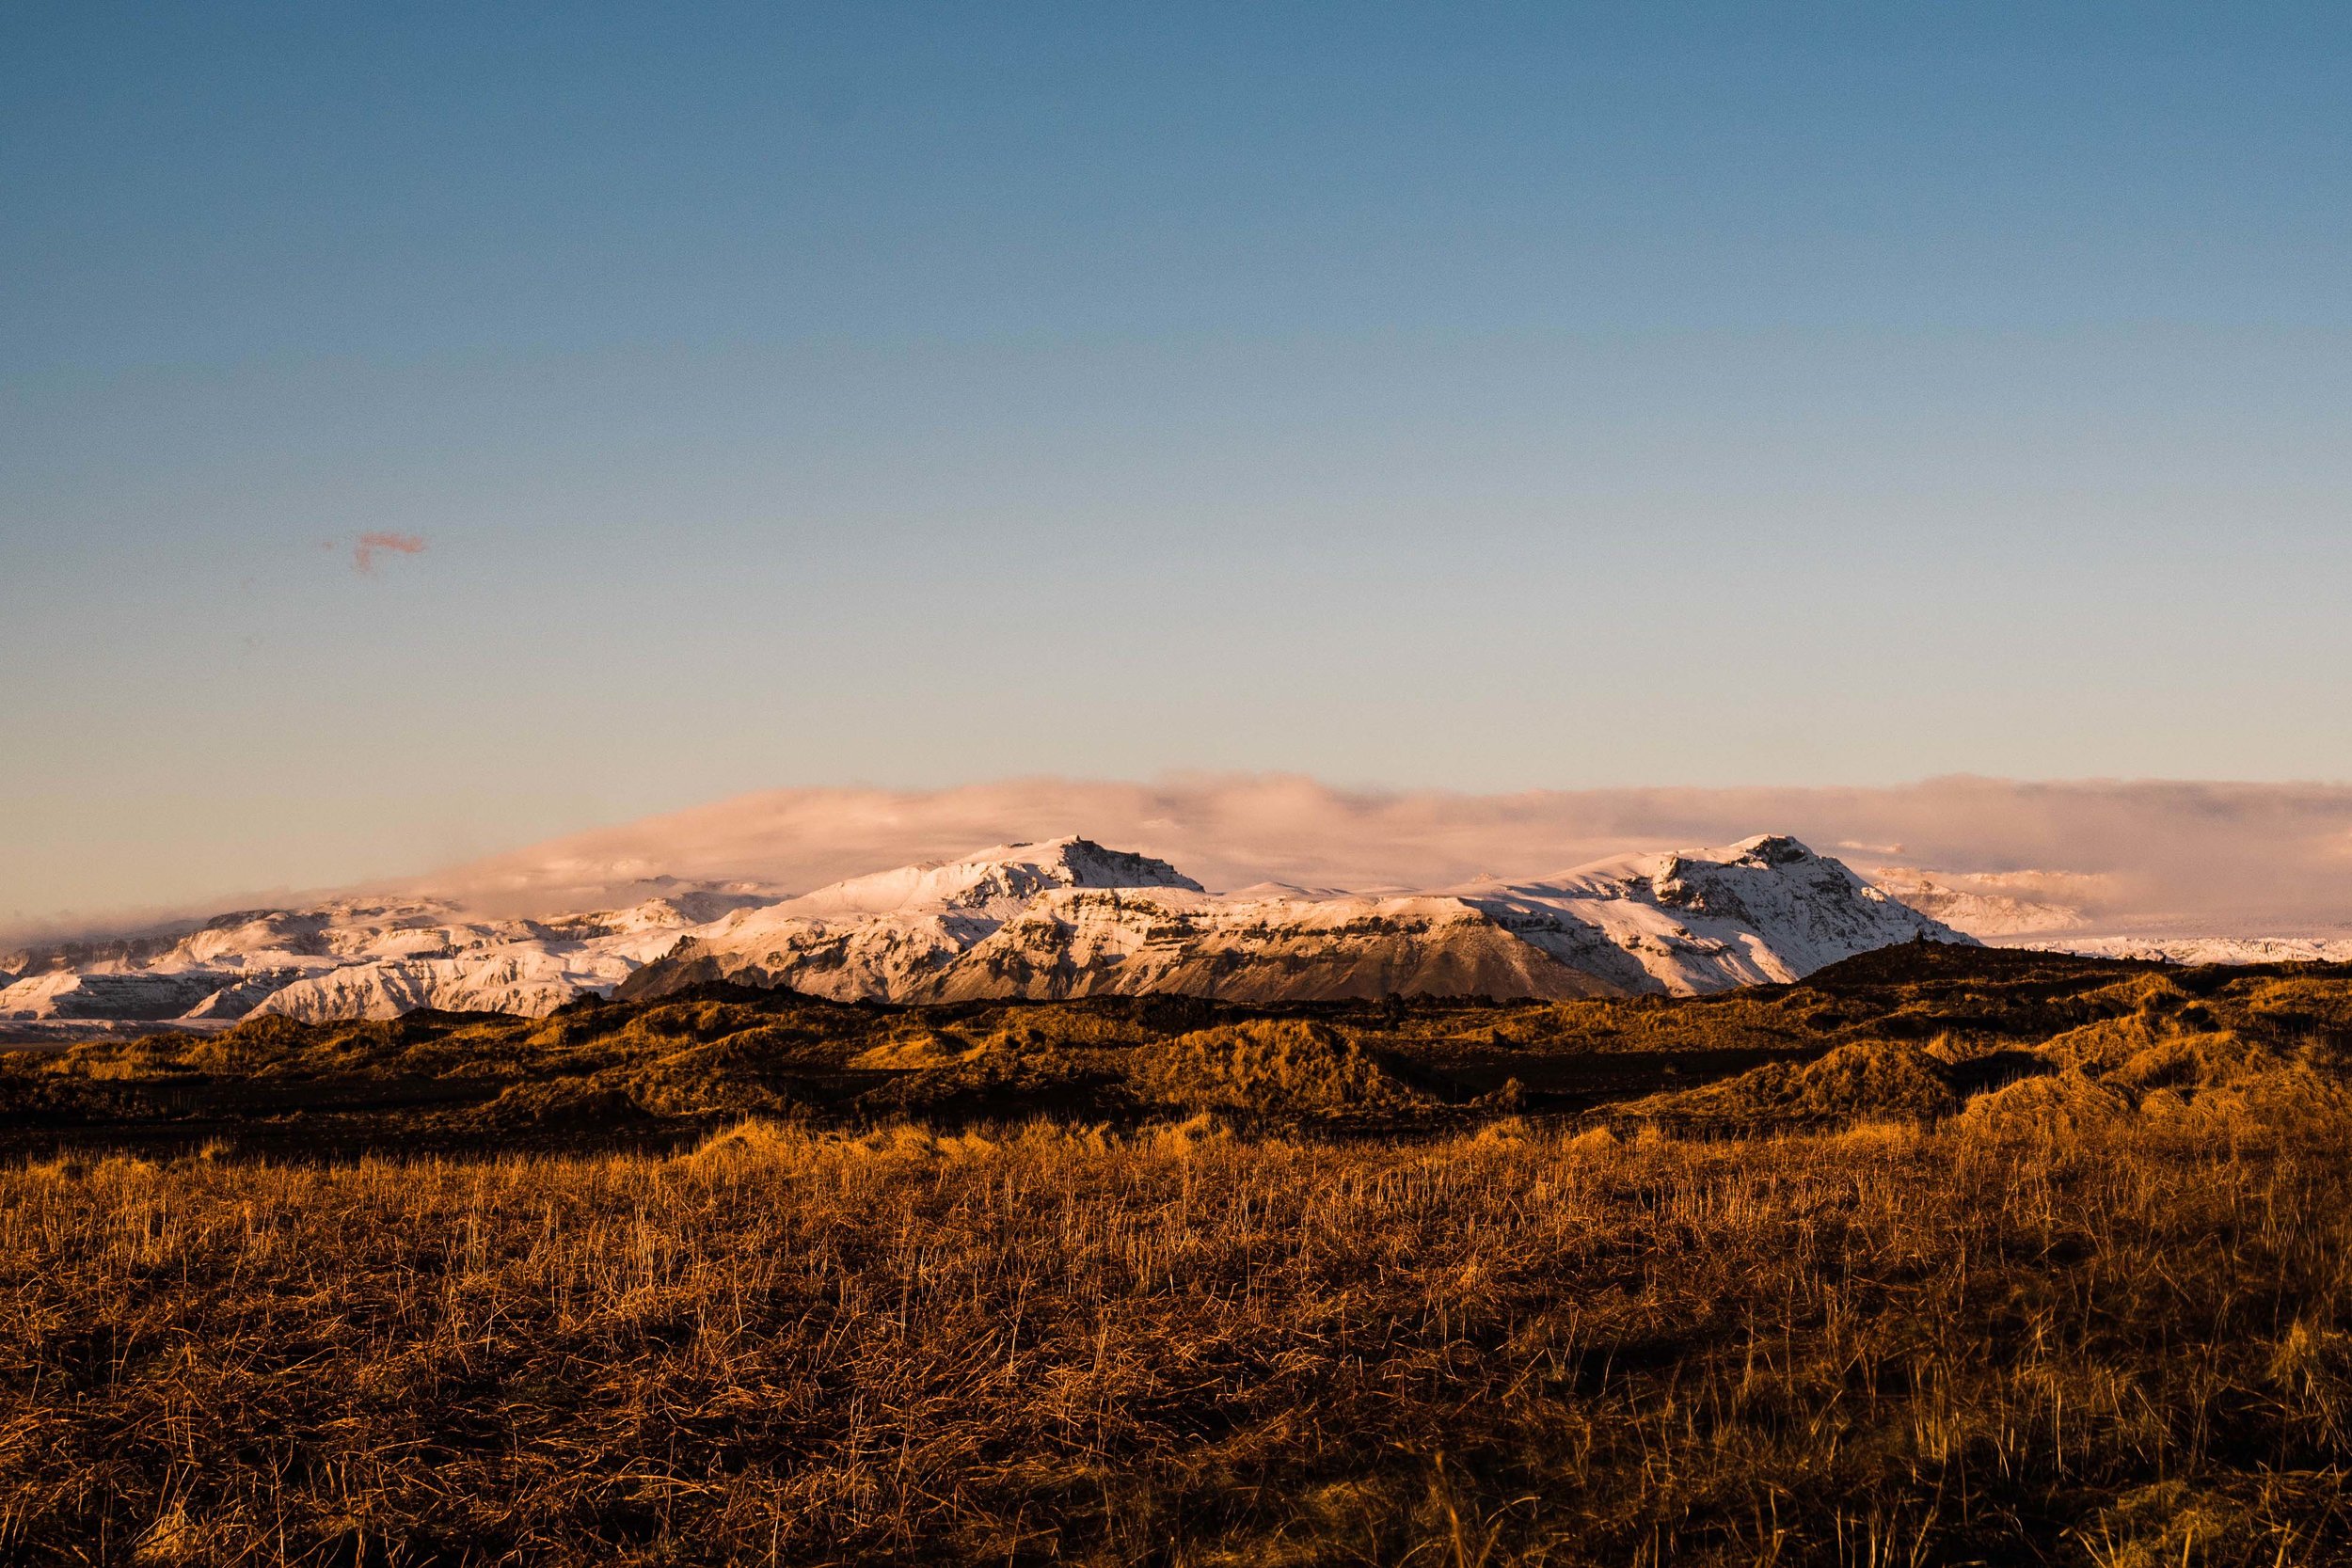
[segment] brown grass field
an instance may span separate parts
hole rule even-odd
[[[1119,1563],[2282,1564],[2352,1561],[2352,979],[2335,973],[1994,968],[1922,981],[1860,972],[1722,1004],[1622,1006],[1615,1050],[1661,1050],[1684,1085],[1539,1115],[1443,1070],[1501,1051],[1547,1082],[1547,1053],[1602,1051],[1597,1015],[1522,1008],[1167,1023],[1108,1045],[1083,1010],[981,1018],[993,1048],[1138,1053],[1109,1102],[1141,1109],[1131,1118],[819,1116],[761,1068],[783,1110],[713,1126],[619,1152],[393,1152],[282,1154],[284,1140],[107,1153],[93,1085],[187,1081],[186,1046],[106,1047],[16,1069],[17,1131],[86,1119],[76,1136],[0,1167],[0,1560],[11,1563]],[[897,1085],[1033,1083],[975,1055],[964,1021],[884,1014],[851,1044],[899,1051]],[[1761,1012],[1812,1022],[1814,1048],[1707,1077],[1672,1052],[1756,1048]],[[322,1051],[347,1084],[352,1048],[313,1035],[262,1062],[207,1057],[213,1088]],[[644,1061],[591,1055],[591,1071],[646,1074]],[[1089,1056],[1062,1067],[1099,1088],[1108,1069]],[[412,1037],[439,1052],[476,1022]],[[286,1100],[253,1114],[281,1132]]]

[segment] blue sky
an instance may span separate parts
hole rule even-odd
[[[2319,7],[269,7],[12,6],[0,23],[0,804],[10,825],[0,918],[378,876],[743,789],[792,784],[941,784],[1009,774],[1284,768],[1354,784],[1500,789],[1625,784],[1881,784],[1937,774],[2346,779],[2352,512],[2352,12]],[[371,531],[423,541],[358,573],[351,546]]]

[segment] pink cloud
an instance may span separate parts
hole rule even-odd
[[[385,531],[370,531],[360,534],[355,545],[353,554],[355,571],[362,575],[371,575],[374,568],[375,557],[379,551],[408,555],[421,554],[426,548],[426,542],[421,536]]]
[[[2352,786],[2144,781],[2022,782],[1957,776],[1890,787],[1607,789],[1493,795],[1347,791],[1293,776],[1175,777],[1147,784],[1024,778],[928,792],[811,788],[745,796],[497,856],[430,879],[438,890],[531,913],[628,897],[631,881],[658,871],[692,879],[755,880],[795,889],[915,860],[955,856],[996,843],[1074,832],[1166,858],[1215,889],[1269,880],[1355,888],[1444,886],[1481,874],[1539,876],[1623,850],[1719,846],[1759,832],[1788,832],[1861,867],[1893,863],[1983,877],[2020,894],[2061,895],[2099,925],[2137,930],[2176,924],[2265,934],[2352,922]]]
[[[1967,889],[2074,905],[2096,930],[2146,934],[2181,928],[2244,935],[2340,934],[2352,921],[2352,784],[2139,781],[2026,782],[1956,776],[1885,787],[1635,788],[1482,795],[1436,791],[1353,791],[1283,775],[1207,775],[1127,783],[1041,778],[1002,780],[937,790],[792,789],[743,796],[504,852],[405,884],[456,897],[486,912],[542,914],[637,902],[655,875],[803,891],[842,877],[1071,832],[1168,859],[1212,888],[1232,889],[1263,880],[1360,889],[1449,886],[1478,875],[1539,876],[1624,850],[1720,846],[1758,832],[1788,832],[1863,869],[1894,864],[1920,867]]]

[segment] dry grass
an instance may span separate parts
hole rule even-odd
[[[728,992],[523,1020],[438,1017],[311,1028],[261,1020],[217,1037],[98,1041],[50,1059],[0,1059],[0,1123],[39,1159],[0,1166],[0,1563],[830,1562],[1907,1564],[2062,1561],[2113,1568],[2351,1561],[2352,974],[2328,969],[2172,973],[2036,956],[1926,950],[1875,955],[1794,986],[1691,1003],[1388,1004],[1258,1013],[1173,998],[895,1011]],[[457,1129],[498,1151],[633,1127],[686,1140],[692,1152],[353,1161],[334,1140],[356,1128],[377,1148]],[[167,1163],[48,1152],[111,1137],[220,1128],[221,1147]],[[254,1148],[344,1156],[342,1164],[259,1162]]]
[[[993,1135],[815,1132],[750,1122],[687,1156],[291,1167],[218,1161],[56,1163],[0,1171],[0,1559],[11,1562],[967,1562],[2291,1563],[2346,1560],[2343,1462],[2352,1423],[2352,1127],[2330,1103],[2294,1112],[2190,1103],[2068,1125],[2021,1116],[1705,1144],[1504,1123],[1422,1142],[1231,1135],[1206,1120],[1123,1136],[1039,1125]]]

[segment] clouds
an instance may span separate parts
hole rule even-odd
[[[698,879],[752,879],[794,889],[914,860],[948,857],[1001,842],[1076,832],[1166,858],[1215,889],[1268,879],[1354,888],[1444,886],[1483,874],[1531,878],[1627,849],[1721,845],[1759,832],[1788,832],[1862,866],[1897,863],[1948,872],[2062,874],[2011,879],[2062,887],[2099,928],[2185,926],[2266,934],[2352,921],[2352,786],[2105,781],[2030,783],[1958,776],[1883,788],[1667,788],[1477,794],[1345,791],[1293,775],[1228,775],[1131,784],[1025,778],[935,791],[794,790],[762,793],[569,838],[457,868],[427,883],[496,907],[544,911],[627,898],[631,881],[660,873]]]
[[[378,553],[417,555],[425,552],[427,543],[421,536],[388,531],[369,531],[358,535],[353,549],[354,571],[362,576],[373,575]]]
[[[2081,911],[2088,924],[2074,933],[2307,935],[2352,925],[2352,785],[2117,781],[2023,782],[1962,776],[1875,788],[1661,788],[1490,793],[1349,791],[1295,775],[1171,776],[1150,784],[1019,778],[939,790],[803,789],[763,792],[540,844],[399,884],[400,890],[451,895],[488,913],[538,914],[625,905],[650,895],[649,879],[749,882],[797,892],[853,874],[1073,832],[1167,859],[1215,890],[1268,880],[1359,890],[1444,887],[1482,875],[1532,878],[1627,850],[1719,846],[1759,832],[1788,832],[1859,868],[1921,866],[1965,892],[2058,903]],[[161,917],[151,912],[82,926],[117,930]]]

